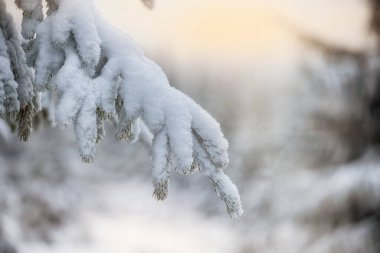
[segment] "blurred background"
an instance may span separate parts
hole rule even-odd
[[[97,0],[99,11],[113,24],[131,35],[151,58],[158,62],[167,74],[172,85],[189,95],[217,119],[230,143],[230,164],[226,172],[238,184],[246,214],[239,220],[231,220],[207,181],[199,175],[172,178],[168,200],[156,202],[152,196],[149,150],[142,144],[117,143],[110,125],[105,141],[99,145],[94,165],[83,164],[79,157],[72,130],[57,130],[46,124],[36,129],[28,143],[20,143],[4,123],[0,123],[0,253],[39,252],[160,253],[197,252],[214,253],[321,252],[380,253],[380,159],[378,145],[380,138],[380,0],[227,0],[189,1],[157,0],[152,11],[136,0]],[[6,0],[8,7],[19,25],[22,16],[11,0]]]

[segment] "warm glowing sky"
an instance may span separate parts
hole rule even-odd
[[[195,62],[210,65],[215,65],[238,69],[246,65],[257,73],[271,71],[277,67],[280,72],[286,66],[296,65],[288,59],[294,59],[299,47],[289,30],[290,26],[313,33],[327,40],[353,47],[365,47],[367,42],[366,23],[366,9],[363,0],[156,0],[156,7],[151,11],[146,9],[139,0],[96,0],[100,10],[112,23],[130,34],[146,51],[150,55],[165,56],[178,65]],[[9,6],[13,6],[11,11],[15,13],[13,0],[6,0]],[[241,70],[249,76],[251,71]]]
[[[98,0],[102,12],[115,24],[132,34],[134,38],[148,48],[162,47],[185,52],[195,53],[224,54],[261,53],[269,51],[287,50],[289,46],[289,34],[286,29],[291,23],[304,30],[311,31],[330,40],[356,47],[363,46],[365,31],[366,10],[363,1],[357,0],[231,0],[193,0],[189,1],[181,0],[157,0],[156,7],[152,12],[143,8],[138,0]]]
[[[207,53],[213,55],[223,54],[232,55],[263,53],[270,51],[286,51],[290,47],[289,34],[286,30],[290,24],[315,33],[330,40],[356,47],[364,46],[366,10],[362,0],[206,0],[156,0],[156,6],[154,10],[150,11],[143,7],[139,0],[97,0],[100,10],[115,25],[131,34],[138,42],[148,49],[169,48],[178,53],[202,54]],[[12,0],[6,0],[9,6],[14,5]]]

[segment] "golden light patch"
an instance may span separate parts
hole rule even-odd
[[[189,11],[178,25],[177,35],[181,43],[187,43],[192,46],[207,50],[246,50],[253,51],[262,50],[266,51],[278,47],[283,42],[287,35],[286,31],[281,25],[278,17],[273,11],[263,8],[241,8],[229,6],[216,6]]]

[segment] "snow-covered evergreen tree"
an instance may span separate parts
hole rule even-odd
[[[110,120],[117,123],[117,139],[135,142],[142,134],[152,136],[152,148],[154,195],[159,201],[167,198],[170,172],[172,166],[177,172],[185,175],[198,170],[211,182],[217,194],[226,204],[228,213],[233,217],[238,217],[243,213],[238,189],[223,172],[229,161],[227,152],[228,144],[217,121],[190,98],[178,90],[170,86],[167,78],[159,66],[145,56],[132,39],[113,27],[101,17],[92,0],[46,0],[47,8],[46,17],[43,13],[43,0],[15,0],[16,4],[23,12],[21,37],[14,24],[11,16],[7,13],[4,0],[0,1],[0,112],[4,119],[18,129],[19,138],[27,140],[32,130],[33,117],[41,110],[41,97],[57,96],[57,103],[49,106],[51,114],[54,110],[55,125],[60,128],[74,127],[80,155],[84,162],[93,162],[96,146],[103,138],[105,121]],[[149,7],[153,7],[153,1],[142,1]]]

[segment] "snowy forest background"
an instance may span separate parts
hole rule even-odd
[[[79,157],[73,132],[69,130],[61,131],[42,123],[26,144],[10,133],[5,123],[1,121],[0,168],[0,252],[166,252],[234,252],[238,253],[293,252],[379,252],[380,161],[378,152],[380,105],[378,45],[380,36],[380,2],[359,0],[319,1],[240,1],[234,1],[233,7],[229,1],[195,1],[191,4],[178,1],[161,0],[156,2],[154,10],[149,11],[137,1],[98,1],[99,10],[114,24],[132,35],[148,55],[157,61],[167,74],[171,84],[190,96],[218,120],[230,144],[228,173],[239,188],[245,212],[239,220],[231,220],[225,212],[225,206],[217,200],[209,184],[198,174],[188,177],[174,176],[171,181],[169,198],[163,202],[157,202],[152,196],[152,189],[149,152],[142,143],[131,144],[117,142],[110,133],[100,145],[93,165],[84,164]],[[13,1],[5,0],[19,25],[22,13],[15,8]]]

